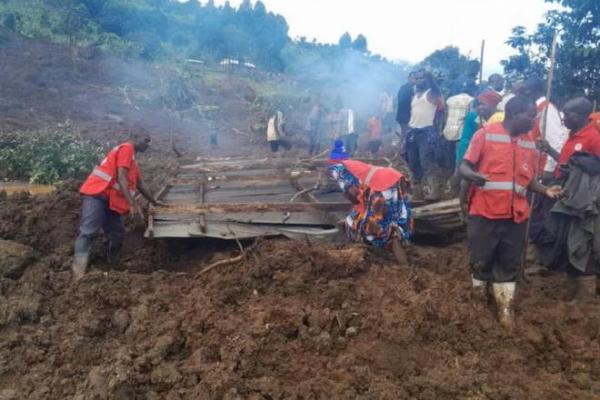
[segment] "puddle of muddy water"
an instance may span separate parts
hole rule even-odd
[[[25,182],[12,182],[0,182],[0,191],[4,191],[10,194],[21,192],[28,192],[34,195],[48,194],[55,190],[55,186],[51,185],[30,184]]]

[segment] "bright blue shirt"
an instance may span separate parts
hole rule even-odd
[[[470,111],[466,116],[464,120],[464,124],[460,140],[456,150],[456,166],[458,167],[462,162],[465,154],[474,135],[479,128],[479,119],[477,111]]]

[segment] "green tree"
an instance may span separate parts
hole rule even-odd
[[[418,64],[421,66],[431,70],[434,75],[439,79],[441,88],[448,96],[452,83],[457,80],[460,76],[468,71],[473,61],[468,57],[460,53],[459,49],[453,46],[449,46],[435,51]]]
[[[339,38],[338,43],[339,47],[343,49],[348,49],[352,47],[352,40],[351,35],[347,32],[346,32]]]
[[[368,45],[367,38],[363,35],[361,34],[360,33],[352,43],[352,48],[362,53],[367,53],[368,51]]]
[[[521,27],[516,27],[507,42],[518,53],[503,61],[505,71],[509,74],[521,77],[533,74],[540,75],[546,74],[553,35],[556,30],[559,36],[555,69],[554,88],[554,98],[559,101],[578,95],[586,95],[595,101],[600,101],[600,1],[594,0],[546,0],[547,2],[561,6],[561,10],[553,10],[547,13],[544,22],[538,25],[534,33],[528,33]]]

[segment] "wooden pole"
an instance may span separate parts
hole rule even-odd
[[[480,59],[479,80],[478,85],[478,89],[476,95],[477,96],[482,86],[483,78],[483,65],[484,59],[485,43],[485,39],[483,39],[481,44]],[[483,128],[484,124],[482,116],[481,116],[478,111],[479,123],[479,129]]]
[[[479,83],[480,89],[483,82],[483,65],[484,59],[485,43],[485,39],[483,39],[481,44],[480,61],[479,79]]]
[[[555,65],[556,51],[558,34],[556,31],[553,38],[551,49],[550,62],[550,67],[549,71],[547,84],[546,99],[549,103],[552,92],[552,88],[553,80]],[[541,127],[541,136],[544,140],[546,136],[547,127],[548,113],[548,107],[546,107],[543,113],[543,123]]]
[[[550,103],[550,99],[552,92],[552,85],[553,81],[556,57],[556,52],[558,36],[558,32],[555,31],[551,47],[550,62],[550,66],[547,81],[546,99],[548,104],[542,113],[540,124],[541,130],[541,138],[545,139],[547,131],[548,110]],[[526,228],[525,245],[523,251],[521,263],[521,270],[520,274],[522,279],[526,280],[525,273],[525,266],[527,255],[527,251],[529,244],[529,238],[531,226],[531,215],[527,222]],[[532,210],[535,205],[537,194],[532,192],[531,201]],[[538,168],[535,179],[539,180],[542,171]]]

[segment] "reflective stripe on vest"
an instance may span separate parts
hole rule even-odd
[[[510,136],[502,134],[498,134],[488,133],[486,135],[486,139],[487,141],[503,143],[510,143],[511,141]]]
[[[371,166],[365,179],[365,180],[364,184],[368,186],[369,186],[372,179],[376,171],[380,169],[380,167]]]
[[[520,185],[511,181],[498,181],[496,182],[488,181],[479,189],[486,190],[510,190],[514,192],[523,196],[527,196],[527,189]]]
[[[96,176],[108,182],[111,182],[113,178],[110,174],[106,173],[103,171],[97,168],[96,168],[92,171],[92,175]]]
[[[486,133],[486,140],[491,142],[504,143],[510,143],[511,141],[510,136],[502,134]],[[528,140],[518,139],[516,143],[521,147],[530,150],[536,150],[536,147],[534,143]]]
[[[97,168],[95,168],[92,172],[91,174],[100,178],[106,181],[107,182],[111,182],[114,178],[109,174]],[[112,186],[113,189],[120,192],[123,192],[120,184],[115,182]],[[131,196],[135,196],[136,192],[135,191],[130,189],[129,192]]]
[[[535,150],[537,149],[534,143],[533,142],[521,139],[520,138],[517,142],[518,145],[523,148],[531,150]]]

